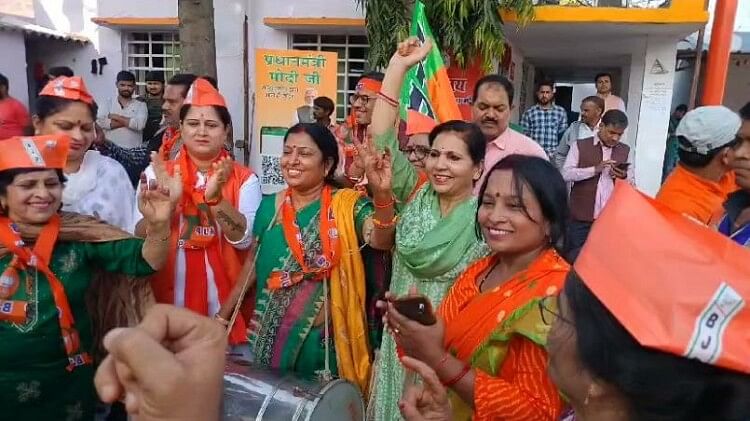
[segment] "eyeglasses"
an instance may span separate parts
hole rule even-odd
[[[430,153],[430,148],[425,146],[409,146],[411,147],[406,147],[402,149],[403,153],[408,156],[413,153],[418,160],[422,160]]]
[[[573,322],[563,317],[556,311],[557,307],[557,295],[552,295],[544,298],[538,302],[540,312],[543,323],[548,326],[552,326],[555,322],[560,321],[568,324],[573,325]]]
[[[354,105],[358,102],[356,101],[361,101],[363,106],[367,106],[372,100],[374,102],[377,97],[364,95],[355,94],[351,94],[349,98],[350,105]]]

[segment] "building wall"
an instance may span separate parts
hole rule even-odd
[[[647,194],[654,195],[658,192],[661,184],[661,175],[669,117],[671,111],[672,95],[675,74],[676,50],[677,39],[671,36],[648,36],[646,40],[646,53],[644,57],[634,57],[634,63],[632,67],[631,80],[636,76],[636,60],[638,64],[641,83],[637,91],[631,86],[631,98],[639,98],[638,105],[638,119],[635,126],[636,130],[635,171],[636,183],[639,189]],[[655,71],[654,63],[658,60],[667,72],[661,74]],[[629,114],[635,111],[635,101],[631,101],[628,107]],[[632,96],[636,92],[637,96]]]
[[[26,55],[24,37],[23,32],[0,30],[0,51],[2,51],[4,57],[12,57],[12,60],[0,60],[0,72],[9,79],[9,91],[10,95],[22,102],[28,107],[28,94],[26,90],[27,82]]]

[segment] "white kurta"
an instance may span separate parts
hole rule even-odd
[[[247,227],[243,238],[235,242],[231,241],[225,237],[224,239],[237,249],[242,250],[248,249],[252,243],[252,230],[255,216],[262,198],[260,183],[257,175],[253,175],[241,185],[239,195],[238,210],[246,219]],[[175,272],[174,305],[181,307],[185,306],[186,264],[184,249],[179,248],[176,255]],[[208,317],[216,314],[220,308],[220,303],[218,297],[218,291],[212,269],[208,261],[208,256],[204,254],[205,263],[208,282],[207,294],[208,304]],[[198,172],[195,188],[203,188],[208,180],[202,173]],[[143,218],[136,205],[134,212],[135,216],[132,229],[135,230],[135,224]],[[145,171],[148,180],[156,179],[153,169],[150,165]],[[217,235],[222,235],[220,226],[216,225]]]
[[[65,174],[67,179],[63,193],[63,211],[68,211],[96,217],[112,225],[119,227],[124,230],[130,230],[133,225],[133,210],[136,206],[136,195],[127,173],[120,163],[95,151],[86,151],[79,171],[72,174]]]

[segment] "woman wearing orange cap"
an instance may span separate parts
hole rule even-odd
[[[166,190],[154,187],[140,191],[139,206],[145,217],[149,234],[144,241],[91,217],[59,212],[64,190],[64,174],[70,139],[63,135],[29,137],[4,140],[0,161],[0,341],[0,392],[3,414],[25,420],[72,419],[92,419],[94,407],[92,351],[97,345],[92,336],[92,318],[87,307],[86,296],[100,270],[110,273],[110,279],[118,274],[143,277],[162,267],[166,259],[164,240],[170,233],[168,220],[173,208]]]
[[[63,210],[93,216],[127,231],[133,224],[133,214],[132,210],[135,206],[135,192],[124,168],[116,161],[90,149],[95,137],[95,113],[93,100],[80,77],[60,77],[48,83],[41,92],[36,102],[36,111],[33,120],[36,135],[67,134],[71,139],[70,150],[64,171],[67,180],[63,194]]]
[[[152,285],[157,302],[174,304],[210,317],[215,316],[223,325],[228,322],[217,315],[238,281],[239,274],[252,240],[252,226],[261,197],[259,179],[249,169],[231,160],[223,146],[231,127],[231,119],[223,97],[207,80],[200,78],[191,85],[180,113],[180,128],[183,144],[175,160],[164,164],[158,156],[154,157],[156,163],[146,170],[144,178],[164,177],[170,180],[170,190],[180,203],[172,219],[172,236],[169,241],[170,252],[167,264],[154,278]],[[240,316],[230,331],[230,344],[237,345],[246,342],[246,323]],[[140,234],[146,233],[139,221],[136,232]]]

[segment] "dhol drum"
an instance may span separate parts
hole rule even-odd
[[[223,421],[273,420],[326,421],[341,420],[364,421],[364,401],[358,388],[346,380],[337,379],[326,383],[301,379],[288,374],[282,374],[264,369],[257,368],[244,360],[229,361],[224,376],[224,386]]]

